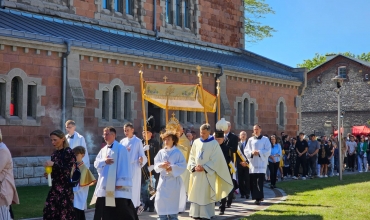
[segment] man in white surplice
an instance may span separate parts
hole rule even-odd
[[[126,138],[123,139],[119,142],[128,150],[131,164],[132,172],[132,198],[131,198],[135,208],[139,207],[140,205],[140,201],[141,179],[141,169],[147,162],[147,158],[145,155],[143,148],[142,141],[134,135],[134,129],[132,124],[127,122],[124,126],[124,131]]]
[[[86,167],[89,168],[90,168],[90,163],[88,151],[86,144],[85,139],[82,135],[75,131],[76,128],[75,121],[71,120],[69,120],[65,122],[65,126],[67,133],[66,138],[68,142],[71,149],[72,149],[78,146],[81,146],[85,148],[85,155],[82,160]]]

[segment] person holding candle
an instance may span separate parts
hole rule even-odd
[[[47,197],[44,208],[43,213],[43,219],[46,220],[65,220],[63,219],[74,220],[75,218],[74,208],[73,206],[74,196],[72,188],[70,181],[71,171],[73,166],[76,162],[76,158],[66,139],[65,135],[61,130],[56,130],[52,132],[51,131],[50,136],[51,142],[55,149],[51,156],[51,160],[46,161],[44,164],[45,167],[52,167],[52,171],[51,175],[52,181],[52,185]]]

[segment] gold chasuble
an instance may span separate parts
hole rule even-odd
[[[195,140],[191,149],[187,168],[190,172],[190,176],[188,194],[188,198],[190,202],[203,206],[219,201],[223,198],[227,197],[229,193],[233,188],[233,183],[223,154],[220,146],[217,141],[211,136],[206,140],[202,140],[199,138]],[[195,166],[202,165],[205,171],[200,172],[194,171]]]

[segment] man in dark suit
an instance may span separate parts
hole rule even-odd
[[[236,154],[238,147],[238,136],[231,132],[230,133],[231,127],[231,123],[227,121],[228,129],[224,131],[224,143],[229,150],[229,154],[231,158],[231,161],[233,161],[234,155],[235,152]],[[232,202],[232,196],[229,196],[227,202],[227,207],[230,207]],[[234,186],[234,191],[236,188],[236,186]],[[233,195],[233,192],[229,194]],[[235,182],[234,179],[233,182]]]
[[[241,131],[239,136],[240,140],[239,144],[238,145],[238,151],[236,157],[237,169],[238,177],[239,189],[241,196],[241,198],[245,198],[249,200],[250,192],[249,171],[248,162],[244,153],[244,149],[246,145],[247,139],[247,134],[245,131]]]

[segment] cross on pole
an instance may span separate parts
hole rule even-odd
[[[165,83],[166,82],[167,82],[168,77],[166,76],[163,77]]]

